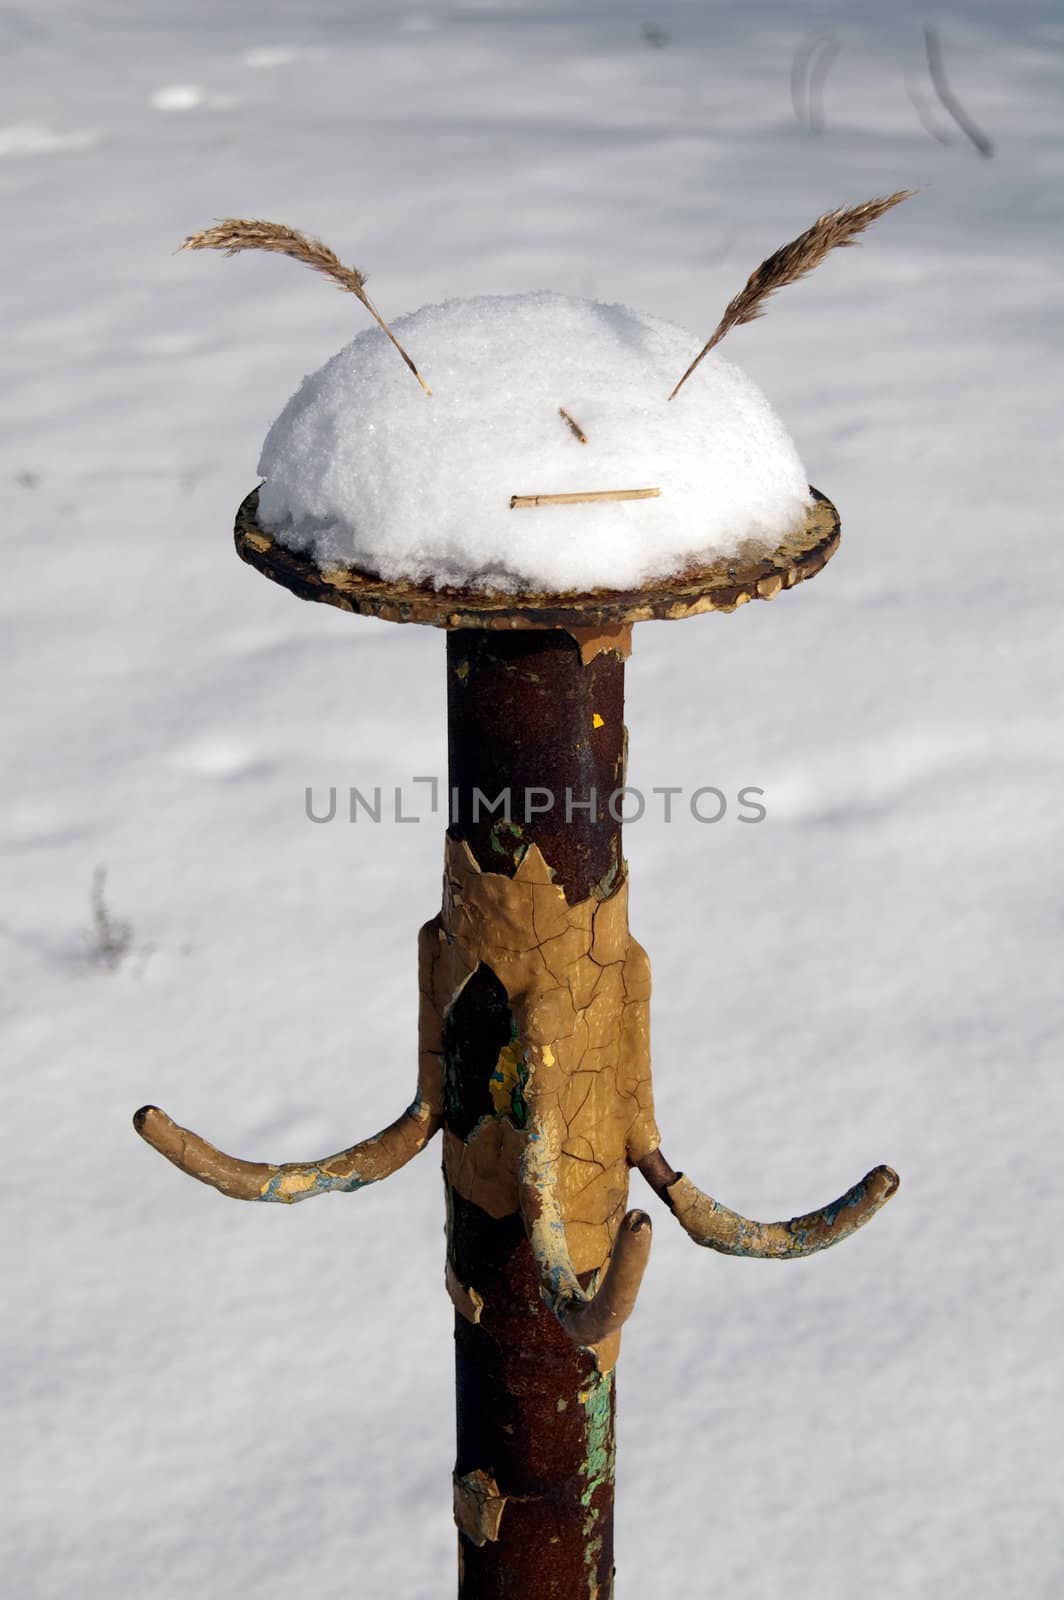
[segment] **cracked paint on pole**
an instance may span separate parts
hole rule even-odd
[[[572,1137],[546,1163],[551,1184],[562,1182],[574,1233],[572,1290],[581,1295],[606,1264],[628,1191],[628,1126],[643,1115],[638,1090],[628,1098],[596,1093],[595,1104],[625,1106],[603,1151],[595,1151],[589,1069],[579,1084],[569,1070],[581,1064],[615,1085],[623,1010],[645,1002],[635,965],[622,981],[629,948],[619,826],[607,812],[607,795],[623,781],[623,639],[582,659],[581,644],[566,633],[502,635],[465,631],[448,636],[450,787],[458,802],[446,850],[445,893],[426,985],[440,1006],[445,1102],[445,1170],[448,1186],[448,1280],[456,1286],[457,1481],[488,1473],[507,1500],[496,1539],[477,1544],[460,1528],[460,1600],[606,1600],[612,1592],[614,1385],[608,1366],[616,1356],[616,1335],[602,1352],[580,1346],[561,1326],[521,1213],[522,1153],[543,1139],[539,1119],[557,1103]],[[519,825],[478,813],[472,796],[540,786],[560,795],[568,785],[582,797],[596,787],[602,801],[570,819],[544,812]],[[595,750],[585,735],[596,714],[610,723],[595,731]],[[590,1176],[599,1186],[578,1218]],[[470,1288],[477,1293],[476,1323],[468,1315]],[[574,1028],[590,1054],[583,1063],[573,1037]]]

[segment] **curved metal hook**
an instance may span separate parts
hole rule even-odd
[[[351,1192],[390,1176],[416,1155],[431,1139],[440,1125],[441,1117],[419,1096],[399,1118],[379,1133],[335,1155],[314,1162],[274,1164],[247,1161],[223,1153],[196,1134],[177,1125],[163,1110],[151,1105],[139,1109],[133,1119],[135,1129],[148,1144],[189,1175],[235,1199],[290,1204],[329,1191]]]
[[[557,1192],[557,1165],[561,1144],[551,1120],[538,1118],[530,1124],[519,1173],[521,1214],[539,1271],[542,1298],[571,1338],[581,1346],[594,1346],[621,1329],[634,1307],[650,1251],[652,1223],[644,1211],[629,1210],[620,1224],[609,1263],[597,1288],[591,1294],[581,1286],[570,1255]]]
[[[770,1259],[794,1259],[810,1255],[844,1240],[866,1223],[897,1191],[900,1181],[897,1173],[886,1165],[877,1166],[836,1201],[818,1210],[784,1222],[760,1223],[740,1216],[705,1193],[680,1172],[673,1171],[658,1148],[638,1163],[640,1171],[677,1217],[695,1243],[728,1255]]]

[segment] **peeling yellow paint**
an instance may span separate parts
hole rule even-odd
[[[303,1194],[315,1187],[317,1174],[306,1171],[295,1171],[288,1173],[282,1173],[268,1179],[262,1186],[260,1192],[264,1195],[272,1188],[273,1195],[278,1199]]]
[[[605,724],[604,719],[597,712],[593,714],[593,727],[596,729],[603,727]]]
[[[477,1469],[473,1472],[454,1477],[454,1517],[459,1530],[477,1546],[496,1541],[507,1497],[500,1493],[498,1484],[492,1476],[483,1469]]]
[[[471,1323],[475,1325],[480,1322],[484,1306],[483,1296],[474,1288],[464,1286],[458,1278],[449,1259],[445,1271],[445,1283],[450,1298],[456,1309]]]
[[[524,1064],[522,1047],[517,1040],[501,1049],[489,1083],[489,1089],[496,1114],[505,1115],[512,1111],[513,1093],[520,1085],[519,1068]]]
[[[444,1171],[455,1193],[497,1219],[521,1211],[530,1132],[550,1145],[548,1184],[566,1235],[567,1272],[580,1279],[579,1294],[600,1283],[613,1258],[615,1239],[627,1206],[630,1168],[659,1142],[653,1112],[649,1043],[650,963],[628,930],[628,887],[623,865],[613,895],[570,904],[537,846],[530,847],[512,877],[481,870],[465,841],[446,839],[443,908],[423,943],[423,1070],[443,1047],[439,1024],[480,964],[490,968],[507,992],[514,1035],[498,1054],[488,1085],[490,1110],[464,1138],[444,1130]],[[609,1371],[618,1357],[619,1329],[592,1345],[599,1371]],[[463,1293],[459,1310],[471,1310]],[[512,1115],[520,1098],[523,1116]]]
[[[623,660],[630,656],[632,648],[632,624],[627,622],[613,625],[583,626],[570,626],[566,629],[579,645],[583,665],[587,665],[600,654],[613,651]]]

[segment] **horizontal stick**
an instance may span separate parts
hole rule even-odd
[[[661,489],[656,487],[634,489],[593,491],[531,495],[511,495],[510,508],[515,509],[557,504],[570,504],[594,502],[638,500],[661,496]]]

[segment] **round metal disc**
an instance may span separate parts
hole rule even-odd
[[[485,592],[382,579],[343,565],[321,571],[309,556],[289,550],[257,522],[258,489],[253,490],[239,508],[235,527],[236,550],[243,560],[300,597],[389,621],[417,623],[447,628],[559,628],[611,626],[651,619],[677,619],[711,611],[729,612],[751,599],[767,599],[817,574],[834,554],[841,538],[838,512],[827,498],[811,487],[812,504],[804,526],[786,538],[770,556],[741,554],[650,581],[636,589],[553,593],[527,592]]]

